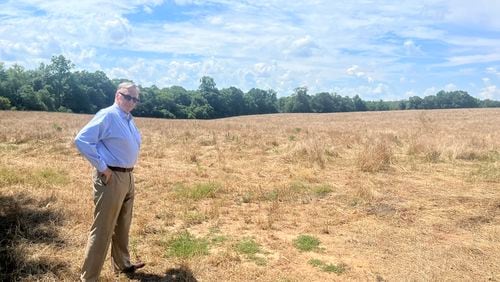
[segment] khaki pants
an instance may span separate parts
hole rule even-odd
[[[86,250],[85,258],[80,277],[82,281],[97,281],[104,263],[110,243],[112,243],[111,250],[112,264],[115,272],[119,272],[125,268],[131,266],[128,248],[129,232],[132,216],[134,196],[134,181],[132,172],[121,172],[113,171],[109,183],[105,184],[105,177],[101,177],[96,170],[93,174],[94,189],[93,193],[95,207],[93,223],[89,235]]]

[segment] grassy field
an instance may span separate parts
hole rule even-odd
[[[130,246],[134,260],[144,261],[148,265],[131,280],[145,281],[346,281],[500,281],[500,109],[409,111],[321,114],[291,114],[239,117],[208,121],[190,120],[165,120],[140,118],[136,120],[143,136],[143,148],[135,171],[136,194]],[[90,165],[76,150],[72,141],[79,129],[91,119],[90,115],[56,113],[0,111],[0,280],[77,280],[93,212]],[[114,280],[108,259],[101,274],[104,280]]]

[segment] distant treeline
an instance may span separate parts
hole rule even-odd
[[[473,97],[464,91],[441,92],[422,98],[415,96],[399,101],[364,101],[357,95],[351,97],[325,92],[309,95],[306,87],[297,87],[290,96],[277,98],[277,94],[273,89],[265,90],[254,88],[245,93],[236,87],[218,89],[213,78],[205,76],[200,79],[200,84],[197,90],[187,90],[180,86],[173,86],[161,89],[155,86],[141,87],[140,103],[134,111],[135,116],[166,118],[188,118],[207,119],[243,115],[277,113],[315,113],[420,109],[472,108],[485,107],[500,107],[500,101],[482,100]],[[26,70],[17,64],[5,70],[4,64],[0,62],[0,110],[20,110],[53,111],[81,113],[93,113],[113,103],[115,90],[118,84],[126,79],[109,79],[102,70],[91,73],[86,71],[72,71],[74,65],[61,55],[52,57],[50,65],[41,64],[36,70]]]

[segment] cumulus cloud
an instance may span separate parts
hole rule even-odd
[[[116,18],[105,21],[103,25],[103,32],[104,40],[107,41],[111,44],[125,44],[128,38],[131,31],[131,28],[127,20],[123,18]]]
[[[312,40],[311,36],[308,35],[303,37],[296,39],[292,41],[290,46],[285,52],[285,53],[300,57],[311,57],[314,53],[315,51],[319,49],[318,45],[314,43],[313,38]]]
[[[456,91],[458,89],[456,85],[452,83],[447,84],[444,88],[444,90],[449,92],[452,91]]]
[[[295,87],[305,85],[312,91],[330,91],[341,85],[341,95],[359,94],[366,97],[386,97],[397,94],[405,96],[409,88],[416,93],[424,93],[435,85],[441,85],[442,81],[453,81],[459,72],[455,67],[467,65],[468,75],[479,81],[478,75],[485,75],[484,63],[489,65],[485,72],[494,79],[499,77],[498,67],[491,65],[500,61],[500,40],[481,36],[483,31],[495,31],[499,21],[495,11],[498,5],[485,0],[479,3],[462,0],[459,5],[444,0],[404,1],[395,6],[389,0],[381,0],[375,5],[342,1],[293,2],[281,0],[252,1],[200,0],[183,0],[165,1],[161,0],[87,1],[57,0],[19,0],[0,3],[0,60],[9,64],[18,63],[30,67],[41,61],[49,62],[51,55],[62,54],[80,67],[101,68],[111,77],[128,77],[145,85],[151,83],[161,87],[174,84],[196,88],[200,77],[204,75],[213,76],[218,86],[235,86],[247,90],[253,87],[271,88],[289,94]],[[473,23],[473,33],[445,29],[448,24],[463,26]],[[171,13],[182,15],[184,20],[178,21],[158,17],[168,8]],[[417,55],[425,60],[425,64],[412,59]],[[152,17],[143,22],[135,15]],[[469,92],[481,92],[480,85]]]
[[[488,85],[481,89],[480,96],[481,98],[486,99],[493,99],[498,100],[500,97],[500,89],[498,89],[496,85]]]
[[[480,91],[479,96],[484,99],[493,99],[497,100],[500,99],[500,90],[496,85],[492,83],[491,79],[490,79],[486,77],[482,79],[484,88],[483,86]]]
[[[369,82],[373,82],[374,80],[374,79],[363,71],[362,71],[358,65],[354,65],[350,67],[346,70],[346,72],[347,74],[352,76],[356,76],[356,77],[365,79]]]

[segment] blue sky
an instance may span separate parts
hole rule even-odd
[[[289,96],[297,86],[307,86],[311,95],[320,92],[333,92],[345,96],[359,95],[366,100],[392,100],[418,96],[432,95],[441,90],[464,90],[481,99],[500,99],[500,0],[422,0],[418,1],[332,0],[291,1],[277,0],[230,1],[226,0],[133,0],[129,1],[61,0],[24,0],[0,1],[0,61],[8,67],[16,63],[32,70],[43,62],[47,64],[52,56],[61,54],[74,63],[76,70],[103,71],[111,78],[128,78],[144,86],[166,87],[178,84],[187,89],[196,89],[202,76],[207,75],[213,77],[219,89],[234,86],[246,91],[252,88],[275,89],[279,96]]]

